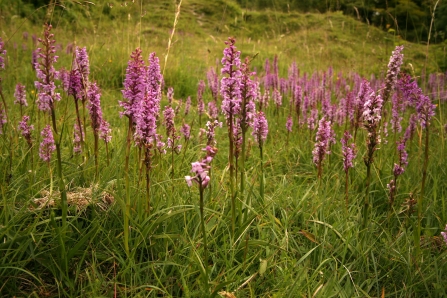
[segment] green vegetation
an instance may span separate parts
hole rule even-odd
[[[446,103],[440,94],[428,89],[425,74],[446,72],[447,64],[445,41],[428,46],[404,40],[395,30],[387,32],[342,13],[340,9],[356,6],[362,14],[374,1],[361,1],[365,8],[352,1],[290,1],[290,11],[279,1],[183,0],[169,55],[165,58],[177,7],[175,1],[56,1],[60,5],[40,8],[47,1],[3,0],[0,4],[0,34],[7,50],[5,70],[0,70],[1,84],[9,115],[0,138],[1,202],[0,209],[0,296],[57,297],[219,297],[292,297],[442,297],[447,295],[447,248],[440,234],[447,222],[446,135]],[[341,98],[333,91],[344,78],[353,89],[355,73],[368,79],[385,77],[390,56],[396,45],[404,44],[402,71],[416,77],[437,106],[430,127],[429,159],[424,193],[420,194],[426,131],[419,126],[408,145],[409,165],[399,180],[394,205],[390,206],[387,185],[393,177],[393,165],[398,160],[395,143],[403,133],[390,133],[375,154],[370,170],[368,221],[364,224],[365,179],[368,173],[363,159],[367,151],[367,132],[360,127],[356,136],[357,156],[349,173],[349,199],[346,205],[345,179],[340,140],[347,125],[335,125],[336,141],[324,162],[321,179],[312,160],[316,130],[295,124],[289,135],[285,129],[291,95],[284,94],[282,106],[276,109],[273,102],[266,111],[270,131],[260,159],[259,148],[251,137],[251,127],[247,132],[245,169],[237,172],[237,185],[245,170],[244,193],[236,186],[237,207],[242,211],[235,221],[232,217],[227,149],[229,144],[224,117],[219,116],[224,125],[216,130],[217,154],[212,163],[211,182],[205,190],[187,186],[184,176],[191,175],[191,163],[203,159],[206,137],[199,132],[208,118],[204,114],[200,128],[196,105],[197,86],[212,66],[220,73],[222,53],[228,36],[235,36],[242,58],[250,57],[261,81],[265,73],[265,60],[278,57],[280,78],[287,78],[290,64],[296,62],[301,78],[314,76],[319,79],[325,74],[332,85],[326,89],[337,107]],[[74,100],[58,87],[63,99],[56,103],[57,125],[61,130],[62,169],[67,192],[68,214],[64,223],[54,155],[49,165],[38,158],[40,132],[49,119],[36,106],[35,72],[31,65],[34,34],[41,38],[44,21],[53,23],[58,59],[55,68],[71,69],[74,45],[87,48],[90,60],[90,81],[96,81],[102,90],[101,104],[104,117],[111,125],[113,138],[107,149],[102,142],[99,146],[99,178],[96,174],[92,128],[88,124],[84,155],[73,154],[73,127],[76,117]],[[127,119],[119,116],[123,85],[129,56],[138,46],[142,49],[145,62],[150,52],[157,52],[164,75],[162,108],[168,104],[166,93],[168,87],[174,87],[174,108],[180,107],[175,122],[178,132],[184,122],[192,126],[191,139],[180,143],[184,146],[172,163],[171,155],[154,154],[150,177],[151,210],[147,210],[145,180],[141,168],[141,152],[133,145],[130,151],[130,219],[127,227],[122,216],[126,209],[125,166]],[[23,112],[14,103],[14,88],[19,81],[26,86],[28,105],[23,111],[32,119],[34,145],[30,148],[17,127]],[[427,21],[426,6],[416,1],[387,1],[390,8],[414,4],[425,11],[422,21]],[[419,238],[416,200],[423,195],[424,200]],[[185,101],[189,95],[194,103],[190,114],[184,115]],[[402,125],[406,129],[412,108],[404,113]],[[204,99],[207,104],[213,98],[207,87]],[[160,115],[158,133],[166,137]],[[425,33],[419,33],[419,41],[425,41]],[[124,247],[127,232],[129,251]],[[391,115],[389,102],[384,108]],[[315,13],[315,7],[326,14]],[[260,181],[266,181],[261,192]],[[447,9],[444,2],[439,11]]]

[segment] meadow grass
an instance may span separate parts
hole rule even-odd
[[[154,154],[150,174],[151,209],[148,213],[144,181],[141,175],[138,147],[131,146],[129,169],[131,206],[128,227],[123,220],[126,198],[124,164],[126,147],[127,119],[119,117],[122,86],[130,53],[140,46],[145,59],[154,51],[163,65],[176,8],[171,0],[160,4],[130,3],[126,6],[90,5],[55,11],[52,17],[56,44],[61,44],[56,68],[71,68],[72,54],[64,51],[70,43],[87,47],[91,68],[90,80],[101,86],[103,116],[112,126],[112,139],[107,157],[104,144],[99,145],[99,179],[95,179],[92,127],[87,126],[85,156],[73,154],[73,124],[76,118],[73,99],[62,92],[62,101],[56,103],[57,125],[62,128],[62,168],[69,200],[67,223],[63,229],[56,174],[52,183],[47,164],[38,159],[39,134],[48,119],[36,107],[35,73],[31,66],[32,39],[24,40],[22,32],[42,36],[42,26],[15,16],[3,21],[1,37],[6,41],[7,61],[5,70],[0,72],[3,90],[8,106],[9,118],[1,136],[1,159],[0,294],[7,296],[43,296],[210,297],[232,293],[237,297],[441,297],[446,294],[447,250],[440,234],[447,222],[445,151],[445,99],[435,95],[436,114],[431,121],[428,170],[424,198],[420,255],[415,254],[414,232],[417,227],[417,208],[410,199],[419,199],[424,157],[424,131],[420,125],[407,145],[409,164],[399,181],[394,205],[390,209],[387,185],[393,177],[393,165],[397,159],[395,144],[401,134],[384,136],[371,168],[370,209],[367,225],[363,226],[362,210],[364,201],[366,169],[362,158],[366,153],[366,131],[359,128],[356,139],[358,155],[349,174],[349,205],[345,203],[345,179],[340,141],[345,127],[334,125],[337,141],[323,163],[321,180],[312,159],[316,131],[295,123],[289,136],[285,127],[289,109],[290,94],[284,94],[282,105],[277,111],[272,101],[266,111],[270,132],[263,147],[263,164],[259,157],[259,149],[249,129],[246,149],[244,194],[235,194],[239,208],[244,209],[233,232],[227,149],[229,145],[224,117],[224,127],[216,129],[216,146],[219,150],[212,163],[211,182],[204,192],[204,218],[199,207],[199,188],[187,186],[184,176],[190,175],[191,163],[202,158],[207,137],[201,135],[195,101],[199,79],[205,80],[208,67],[221,67],[220,61],[227,37],[235,35],[241,55],[253,57],[252,65],[261,79],[265,72],[264,61],[278,56],[280,77],[287,78],[289,65],[295,60],[300,71],[300,78],[321,75],[333,67],[332,84],[355,73],[370,79],[372,74],[384,78],[389,57],[396,44],[405,44],[403,70],[420,76],[425,60],[425,46],[409,43],[337,13],[315,14],[245,11],[231,1],[183,1],[165,71],[162,107],[167,106],[166,89],[174,86],[174,107],[184,101],[174,121],[178,130],[183,122],[192,126],[191,137],[171,164],[171,155]],[[32,118],[34,145],[30,150],[17,128],[21,111],[13,104],[15,84],[19,82],[26,85],[29,106],[23,111]],[[431,49],[426,73],[438,73],[437,61],[442,49],[435,44]],[[191,113],[183,115],[186,96],[193,98]],[[266,180],[264,194],[259,191],[260,167]],[[129,233],[129,252],[125,250],[124,229]],[[202,221],[205,225],[207,253],[205,258]],[[340,98],[328,86],[334,105]],[[401,126],[407,127],[409,115],[408,109]],[[203,98],[209,103],[211,95],[207,88]],[[49,166],[56,172],[56,162],[53,158]],[[165,134],[160,120],[159,133]],[[53,184],[53,197],[47,194]]]

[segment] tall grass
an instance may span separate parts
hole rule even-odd
[[[362,158],[368,152],[366,145],[367,132],[359,127],[356,138],[357,157],[350,172],[344,172],[340,138],[350,123],[333,123],[337,141],[324,163],[324,171],[320,179],[312,158],[316,130],[309,130],[305,121],[288,134],[286,128],[290,96],[286,91],[277,113],[274,103],[264,109],[269,125],[267,140],[258,148],[247,127],[242,191],[245,202],[236,202],[247,210],[238,222],[232,212],[227,150],[230,144],[225,128],[215,130],[218,152],[213,161],[210,189],[188,188],[184,178],[206,144],[206,138],[200,135],[196,110],[184,117],[184,103],[174,119],[178,130],[181,122],[192,125],[191,138],[181,153],[185,161],[172,164],[170,156],[154,152],[151,167],[151,186],[149,191],[141,185],[138,148],[127,145],[128,122],[119,116],[122,85],[129,55],[139,45],[145,53],[156,52],[161,58],[165,53],[177,6],[168,0],[154,11],[144,3],[137,6],[88,6],[94,16],[72,30],[62,24],[54,29],[56,41],[62,45],[55,68],[71,68],[72,54],[63,52],[69,43],[86,46],[90,56],[91,76],[103,90],[101,100],[104,114],[112,126],[112,140],[107,147],[98,145],[99,174],[96,178],[95,156],[81,157],[72,154],[73,125],[66,125],[60,133],[61,165],[67,192],[66,218],[57,193],[49,196],[50,175],[46,164],[38,159],[37,150],[31,150],[17,129],[21,111],[13,102],[14,86],[19,81],[26,85],[29,105],[23,112],[29,115],[36,128],[32,136],[37,148],[44,119],[36,110],[35,74],[31,67],[32,39],[24,40],[22,31],[41,36],[40,27],[14,18],[7,21],[9,35],[1,37],[6,41],[7,61],[5,70],[0,72],[5,100],[8,105],[8,122],[0,141],[0,169],[11,176],[2,175],[0,217],[0,293],[5,296],[124,296],[210,297],[232,293],[238,297],[272,296],[369,297],[390,296],[441,297],[446,294],[447,248],[439,234],[447,222],[445,207],[446,186],[444,120],[439,116],[445,114],[445,79],[430,96],[438,105],[431,121],[429,146],[425,146],[424,131],[419,127],[407,145],[409,163],[400,181],[390,217],[386,184],[391,180],[396,146],[392,137],[382,134],[382,142],[370,166],[368,229],[361,226],[367,171]],[[242,57],[258,55],[251,63],[261,80],[264,74],[264,60],[279,55],[279,78],[287,78],[287,67],[295,60],[300,71],[297,81],[306,96],[318,91],[324,92],[336,108],[349,91],[357,90],[360,76],[377,83],[372,89],[379,92],[388,57],[376,48],[385,46],[381,32],[335,13],[320,15],[277,14],[288,22],[277,21],[268,13],[250,12],[253,21],[235,21],[231,6],[227,6],[229,17],[215,11],[215,5],[196,0],[183,3],[166,66],[164,90],[171,86],[175,89],[174,109],[190,95],[195,102],[197,84],[222,55],[228,35],[236,34]],[[418,75],[422,71],[424,47],[406,43],[403,70],[411,62]],[[58,107],[68,107],[54,119],[57,124],[76,122],[75,102],[65,95]],[[425,205],[414,205],[422,180],[420,168],[427,149],[431,162],[427,164],[424,192]],[[415,257],[414,231],[419,209],[421,218],[420,258]],[[93,150],[94,139],[88,126],[84,150]],[[349,204],[345,199],[345,178],[349,178]],[[151,212],[144,212],[148,192],[151,197]],[[406,109],[402,126],[407,127],[411,109]],[[267,33],[257,33],[262,25],[275,30]],[[311,115],[302,105],[300,119]],[[208,102],[213,99],[207,88],[203,99]],[[363,45],[356,43],[359,35],[368,41]],[[318,113],[322,116],[322,103],[317,100]],[[61,255],[65,258],[66,269],[62,268]],[[59,229],[65,217],[66,229]],[[57,167],[56,161],[51,161],[50,168]],[[164,96],[161,107],[168,104]],[[255,19],[267,20],[260,25]],[[109,11],[103,14],[93,9]],[[371,79],[372,72],[378,80]],[[110,163],[103,162],[110,156]]]

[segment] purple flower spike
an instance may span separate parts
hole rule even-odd
[[[341,140],[342,146],[343,164],[344,170],[347,174],[349,168],[353,168],[353,160],[356,156],[355,144],[353,143],[349,144],[348,146],[348,141],[352,138],[351,134],[347,131],[345,131],[342,139]]]
[[[110,124],[106,121],[103,118],[100,126],[99,137],[104,140],[104,141],[106,144],[110,142],[112,138]]]
[[[140,48],[137,48],[131,55],[131,60],[129,60],[123,85],[124,85],[124,90],[122,90],[123,97],[127,101],[119,101],[119,105],[124,108],[124,112],[122,114],[130,118],[132,122],[136,122],[135,115],[139,110],[142,101],[145,95],[147,88],[147,71],[141,54],[142,52]]]
[[[41,135],[43,138],[42,142],[40,144],[39,151],[39,155],[42,160],[46,162],[50,162],[52,152],[56,150],[56,148],[53,136],[52,130],[50,125],[48,125],[42,130]]]
[[[74,154],[78,154],[82,153],[82,145],[81,140],[85,139],[84,138],[84,134],[82,124],[80,128],[77,122],[75,122],[73,132],[73,152]]]
[[[7,52],[4,48],[5,48],[4,45],[4,41],[3,43],[1,36],[0,39],[0,69],[4,69],[5,68],[4,57],[5,56]]]
[[[175,131],[174,122],[175,115],[174,110],[171,106],[166,106],[164,111],[163,113],[164,119],[163,124],[165,125],[166,129],[166,133],[168,136],[172,136]]]
[[[33,129],[34,131],[34,126],[28,124],[30,117],[25,115],[19,123],[18,129],[20,130],[23,137],[24,137],[30,147],[32,144],[32,138],[31,133]]]
[[[14,96],[16,99],[14,102],[14,104],[18,104],[24,106],[28,106],[26,99],[26,93],[25,86],[20,83],[17,83],[15,91]]]
[[[87,52],[86,47],[81,48],[77,47],[76,46],[75,55],[75,64],[72,69],[78,69],[81,76],[81,79],[84,89],[87,89],[89,85],[89,76],[90,72],[89,59]]]
[[[174,91],[173,87],[168,87],[167,95],[168,101],[171,106],[172,102],[174,95]]]
[[[185,176],[185,179],[189,187],[191,187],[193,182],[198,183],[199,187],[203,189],[207,187],[211,178],[208,175],[211,163],[214,157],[217,153],[217,148],[211,146],[207,146],[204,150],[207,154],[205,158],[201,161],[191,163],[192,167],[191,171],[195,176]]]
[[[314,149],[312,152],[313,156],[313,163],[317,166],[318,170],[318,177],[321,178],[322,170],[322,163],[324,159],[325,155],[327,155],[331,153],[330,149],[330,145],[335,143],[335,134],[332,129],[330,121],[326,121],[324,116],[319,122]]]
[[[221,61],[223,66],[221,73],[224,75],[228,75],[222,78],[221,83],[222,105],[222,111],[226,117],[227,121],[232,117],[236,116],[240,113],[241,107],[241,75],[240,66],[241,68],[240,51],[236,50],[234,38],[229,38],[229,40],[224,43],[228,46],[223,51],[224,56]]]
[[[400,71],[400,68],[403,62],[403,54],[401,54],[402,51],[404,47],[402,46],[397,46],[393,52],[392,51],[392,55],[388,64],[388,68],[386,77],[385,82],[385,87],[383,91],[382,97],[385,102],[387,101],[391,93],[395,86],[397,81],[397,77]]]
[[[293,122],[292,118],[289,114],[286,124],[286,128],[289,133],[292,132]]]
[[[185,110],[184,112],[185,116],[189,114],[190,109],[191,105],[191,98],[189,95],[186,100],[185,106]]]
[[[216,145],[215,136],[215,129],[218,127],[222,128],[222,122],[220,122],[216,120],[212,121],[214,122],[208,121],[206,124],[206,131],[205,131],[207,138],[207,145]]]
[[[185,141],[190,139],[190,127],[187,123],[183,124],[181,129],[180,130],[180,131],[183,135],[185,139]]]
[[[218,100],[219,87],[219,83],[218,76],[214,68],[210,68],[207,74],[208,85],[212,95],[213,100],[216,101]]]
[[[252,134],[254,137],[257,143],[261,146],[263,145],[267,137],[268,133],[268,123],[266,118],[263,112],[258,112],[255,116],[253,123],[253,130]]]
[[[37,89],[37,105],[40,110],[49,112],[54,108],[53,103],[60,100],[60,94],[55,92],[56,87],[54,81],[57,73],[53,65],[57,60],[58,56],[55,55],[56,50],[54,44],[55,42],[54,35],[50,33],[52,27],[51,25],[47,25],[44,32],[44,38],[39,40],[43,47],[37,49],[38,57],[38,61],[35,65],[36,73],[38,80],[34,82]]]
[[[147,93],[140,103],[137,111],[135,114],[136,118],[135,141],[138,146],[147,146],[153,142],[157,138],[156,133],[157,123],[156,123],[160,108],[161,90],[162,74],[161,76],[158,57],[155,56],[155,53],[151,53],[149,59],[150,66],[149,64],[147,75],[148,75],[148,86]]]
[[[103,118],[102,117],[102,112],[100,104],[100,101],[101,93],[99,88],[96,83],[91,84],[89,89],[88,92],[88,98],[89,100],[87,104],[87,108],[88,108],[91,119],[91,124],[93,129],[96,135],[99,132]]]

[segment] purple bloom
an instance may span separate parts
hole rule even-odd
[[[36,62],[35,67],[38,81],[35,81],[35,86],[37,90],[37,104],[39,109],[43,111],[50,111],[54,108],[53,103],[60,100],[60,94],[55,92],[56,87],[54,83],[54,80],[57,73],[53,65],[57,60],[58,56],[55,55],[56,50],[54,44],[55,42],[54,35],[50,33],[52,27],[51,25],[47,25],[44,32],[44,39],[38,39],[44,48],[38,48],[37,51],[40,62]]]
[[[216,103],[217,102],[213,100],[208,103],[208,110],[209,116],[213,119],[217,119],[218,117],[218,108]]]
[[[443,232],[441,232],[441,236],[443,237],[444,241],[446,244],[447,246],[447,224]]]
[[[224,43],[228,46],[223,51],[224,56],[221,61],[223,66],[221,73],[229,76],[224,76],[221,81],[221,92],[223,100],[222,101],[222,110],[228,122],[232,117],[233,117],[239,114],[241,109],[241,90],[240,86],[241,82],[241,73],[240,68],[241,64],[240,57],[240,51],[237,51],[235,45],[235,38],[229,38],[229,40]]]
[[[168,87],[167,95],[168,101],[171,106],[173,98],[174,95],[174,91],[173,87]]]
[[[319,168],[319,176],[321,176],[320,169],[325,155],[327,155],[331,153],[330,149],[330,145],[335,143],[335,134],[332,129],[330,121],[326,121],[324,116],[319,122],[318,129],[316,135],[316,140],[313,152],[312,150],[314,164]]]
[[[73,137],[74,135],[73,142],[73,152],[76,154],[80,154],[82,151],[82,141],[84,138],[84,134],[82,124],[80,128],[77,122],[75,122],[73,132]]]
[[[221,128],[223,123],[216,120],[213,121],[208,121],[206,124],[206,128],[205,132],[207,137],[207,145],[216,145],[215,136],[215,128],[219,127]]]
[[[253,130],[252,134],[254,137],[259,146],[262,146],[266,139],[268,134],[268,123],[266,118],[263,112],[261,111],[256,114],[254,118],[253,125]]]
[[[157,125],[156,123],[160,108],[161,90],[161,85],[162,77],[160,70],[158,57],[155,56],[155,53],[150,53],[149,64],[147,75],[148,75],[148,88],[147,93],[139,104],[139,108],[135,115],[136,120],[135,139],[138,146],[147,146],[153,142],[156,137],[156,131]]]
[[[110,142],[112,138],[111,132],[110,125],[108,122],[103,119],[102,119],[100,127],[99,136],[102,140],[103,139],[106,144]]]
[[[382,97],[385,102],[388,100],[389,96],[394,88],[395,84],[396,86],[397,77],[400,71],[400,68],[403,62],[403,54],[401,54],[401,50],[402,51],[404,47],[402,46],[397,46],[393,52],[392,51],[392,55],[388,64],[388,68],[386,77],[385,82],[385,87],[383,91]]]
[[[289,115],[287,119],[286,126],[286,128],[289,133],[292,132],[293,122],[292,117]]]
[[[401,122],[403,118],[401,117],[399,113],[400,107],[399,97],[396,92],[392,97],[392,117],[391,124],[392,128],[395,133],[403,131],[402,130]]]
[[[279,91],[280,90],[274,89],[272,95],[273,102],[274,102],[277,108],[279,108],[282,104],[282,97]]]
[[[191,98],[189,95],[186,100],[185,106],[185,110],[184,112],[185,116],[189,114],[190,109],[191,105]]]
[[[185,176],[185,179],[189,187],[191,187],[193,182],[197,183],[202,189],[206,188],[209,184],[210,178],[208,175],[210,167],[210,164],[217,153],[217,148],[209,146],[203,149],[207,154],[205,158],[201,161],[194,162],[191,164],[192,168],[191,172],[195,175],[193,176]]]
[[[163,124],[164,124],[166,128],[166,132],[167,136],[171,136],[175,133],[174,120],[175,116],[174,109],[170,106],[166,106],[164,111],[163,113],[164,119]]]
[[[142,52],[140,48],[137,48],[132,54],[127,66],[125,79],[123,84],[125,89],[122,92],[123,96],[126,101],[119,101],[119,105],[124,108],[124,112],[122,114],[130,118],[134,123],[136,120],[135,115],[139,110],[147,89],[147,71],[141,54]]]
[[[89,78],[90,70],[88,54],[87,55],[86,47],[81,48],[77,47],[76,46],[75,55],[75,64],[73,65],[73,69],[75,70],[79,70],[80,75],[81,77],[81,81],[84,89],[87,89],[89,85]]]
[[[208,85],[212,95],[213,100],[216,101],[218,100],[219,84],[218,76],[214,68],[210,68],[207,74]]]
[[[70,84],[70,71],[67,70],[63,68],[61,68],[58,73],[58,75],[57,79],[59,79],[62,83],[62,87],[64,91],[68,93],[69,92]]]
[[[100,99],[101,95],[100,90],[96,83],[96,82],[91,84],[88,90],[88,98],[89,100],[87,104],[87,108],[88,108],[91,120],[91,124],[95,135],[98,134],[99,129],[100,130],[103,119],[102,118],[102,112],[100,104]]]
[[[26,99],[26,93],[25,86],[20,83],[17,83],[15,91],[14,96],[16,99],[14,102],[14,104],[18,104],[24,106],[28,106]]]
[[[46,162],[50,162],[52,152],[56,150],[56,147],[54,141],[52,130],[50,125],[46,125],[46,127],[42,130],[41,135],[43,138],[42,142],[40,144],[39,151],[39,155],[42,160]]]
[[[77,100],[83,100],[85,92],[82,83],[82,79],[80,71],[77,69],[73,69],[73,70],[69,72],[68,93],[68,95],[73,95],[74,99]]]
[[[0,39],[0,69],[4,69],[5,68],[4,57],[2,56],[5,56],[7,52],[6,52],[4,45],[4,41],[3,43],[1,36]]]
[[[352,138],[351,134],[347,131],[345,131],[342,139],[341,140],[342,146],[343,164],[344,170],[347,174],[349,168],[353,168],[353,160],[356,156],[355,144],[353,143],[349,144],[348,146],[348,141]]]
[[[204,81],[202,80],[200,80],[198,85],[197,94],[198,109],[199,115],[202,115],[204,112],[204,107],[203,96],[205,89],[206,86]]]
[[[180,130],[180,131],[183,135],[185,139],[185,141],[190,139],[190,131],[191,129],[189,125],[185,123],[186,124],[183,124],[181,129]]]
[[[31,131],[34,130],[34,126],[28,124],[30,117],[25,115],[19,123],[18,129],[20,130],[22,135],[30,146],[32,145],[32,140]]]
[[[397,147],[399,158],[399,164],[394,164],[394,167],[393,172],[396,177],[402,175],[405,170],[405,168],[408,164],[408,154],[406,151],[406,141],[407,140],[403,139],[398,142],[397,143]]]
[[[416,129],[416,124],[417,118],[416,114],[412,114],[410,117],[409,124],[404,134],[404,140],[406,141],[410,139],[412,139],[414,133]]]

